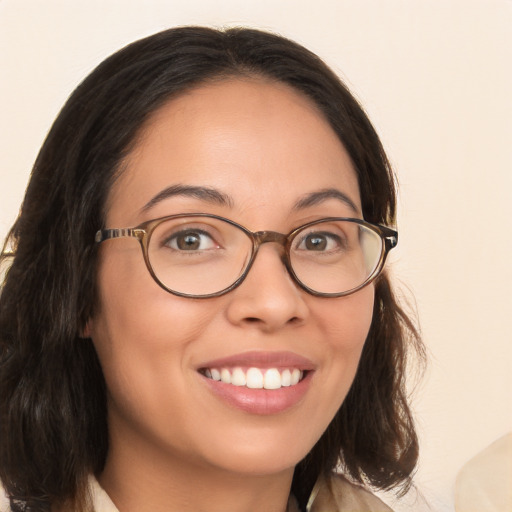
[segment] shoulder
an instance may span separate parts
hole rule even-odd
[[[308,512],[392,512],[392,509],[369,491],[363,487],[350,482],[344,477],[338,474],[333,474],[328,478],[323,478],[318,481],[313,490],[308,507]]]
[[[94,512],[119,512],[115,505],[96,479],[92,474],[89,478],[89,488],[92,500],[93,508]]]
[[[509,483],[512,479],[512,431],[486,448],[463,466],[456,479],[455,492],[455,509],[461,512],[475,510],[497,511],[512,510],[512,488]]]
[[[3,487],[1,481],[0,484],[0,512],[10,512],[10,504],[8,499],[5,493],[5,491]]]
[[[109,497],[99,484],[94,476],[90,476],[89,479],[90,507],[95,512],[119,512]],[[0,483],[0,512],[11,512],[10,503],[1,482]],[[65,509],[69,510],[66,506]]]

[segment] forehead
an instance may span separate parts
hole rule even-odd
[[[113,217],[125,222],[147,220],[134,217],[153,196],[165,188],[176,185],[206,186],[217,189],[233,198],[234,205],[258,209],[275,206],[276,199],[288,208],[301,196],[315,190],[337,188],[349,195],[354,203],[360,205],[357,178],[348,154],[323,115],[312,101],[287,85],[256,78],[225,80],[202,85],[171,100],[152,115],[142,128],[136,144],[124,163],[122,174],[112,189],[107,207],[109,221],[114,221]]]

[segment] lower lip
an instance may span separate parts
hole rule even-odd
[[[283,412],[299,403],[305,395],[309,387],[313,371],[308,371],[306,375],[298,384],[273,390],[259,389],[251,389],[244,386],[236,386],[218,381],[202,376],[212,392],[231,406],[248,413],[262,415],[270,415]]]

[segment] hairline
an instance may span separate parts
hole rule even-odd
[[[116,193],[116,184],[129,169],[131,165],[131,161],[142,147],[146,138],[150,136],[151,127],[160,112],[173,102],[204,88],[212,86],[220,86],[238,81],[259,84],[266,84],[284,88],[302,98],[327,124],[345,151],[358,180],[358,191],[361,201],[363,200],[359,177],[355,164],[344,142],[320,104],[314,98],[299,87],[292,84],[286,80],[280,79],[261,69],[251,69],[247,66],[240,65],[239,67],[227,68],[205,77],[195,82],[185,84],[182,89],[170,93],[166,96],[152,109],[135,130],[135,134],[125,149],[125,155],[118,161],[107,187],[107,191],[102,211],[102,222],[105,223],[113,195]]]

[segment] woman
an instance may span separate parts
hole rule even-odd
[[[165,31],[130,45],[106,60],[79,86],[60,113],[36,161],[21,212],[9,236],[3,260],[9,264],[0,299],[0,423],[0,477],[13,510],[180,511],[390,510],[358,483],[384,489],[407,488],[417,459],[417,442],[404,388],[406,348],[422,349],[411,322],[395,302],[386,274],[381,272],[388,251],[395,245],[395,193],[392,174],[375,130],[346,88],[316,56],[289,40],[256,30],[187,27]],[[331,473],[340,464],[345,478]]]

